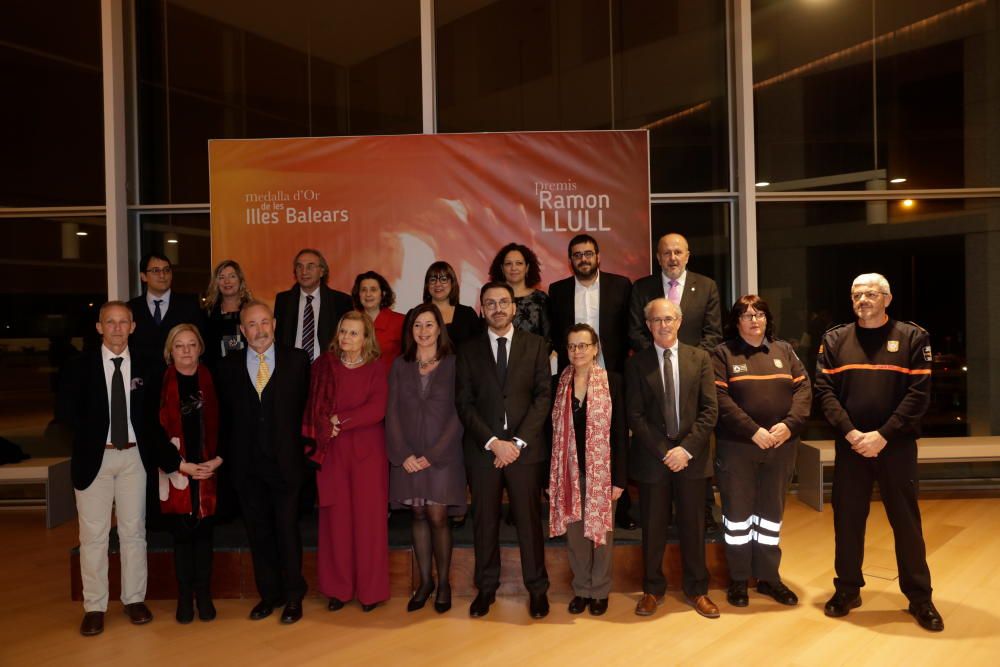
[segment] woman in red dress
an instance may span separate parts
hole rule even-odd
[[[313,365],[311,389],[303,425],[303,435],[316,441],[316,449],[309,457],[320,466],[316,474],[319,506],[319,535],[317,561],[319,588],[329,599],[328,610],[340,610],[348,600],[357,598],[366,613],[390,597],[386,511],[388,500],[388,462],[385,449],[384,422],[388,392],[386,371],[381,360],[373,324],[364,312],[350,311],[342,317],[330,351],[323,354]]]
[[[365,313],[374,324],[374,330],[380,353],[380,357],[388,374],[395,358],[400,354],[402,345],[402,335],[405,315],[390,309],[395,303],[395,295],[387,280],[377,272],[370,271],[357,275],[351,292],[355,309]]]

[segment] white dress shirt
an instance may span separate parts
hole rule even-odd
[[[161,322],[165,317],[170,304],[171,290],[169,289],[159,296],[155,296],[152,294],[147,289],[146,296],[147,305],[151,316],[155,316],[156,305],[154,301],[160,301]]]
[[[600,274],[598,270],[596,280],[589,286],[582,285],[578,278],[574,278],[575,287],[574,292],[574,323],[588,323],[600,336]],[[602,347],[596,361],[600,367],[606,368]]]
[[[115,368],[113,358],[122,357],[121,371],[123,378],[127,411],[128,437],[128,442],[137,442],[131,419],[131,379],[130,354],[127,347],[120,355],[116,355],[112,351],[102,344],[101,349],[108,401],[109,428],[106,439],[106,443],[111,443],[111,430],[110,426],[111,412],[112,380]]]
[[[498,346],[497,339],[502,337],[506,339],[506,354],[508,363],[507,365],[509,371],[509,359],[512,346],[512,342],[515,331],[513,324],[511,324],[506,332],[499,334],[494,333],[492,329],[487,329],[488,336],[490,341],[494,363],[496,363],[498,356]],[[516,436],[513,440],[520,449],[526,448],[527,443]],[[485,450],[490,450],[492,442],[499,439],[496,435],[489,439],[485,445]],[[504,429],[508,426],[506,412],[504,418]]]
[[[672,373],[672,377],[674,388],[674,405],[678,427],[680,426],[680,403],[679,399],[680,391],[679,358],[678,356],[679,344],[676,340],[671,348]],[[656,351],[659,365],[660,377],[663,377],[664,360],[663,356],[666,348],[663,348],[654,342],[654,347]],[[694,457],[687,450],[682,447],[683,451],[687,454],[689,460]]]
[[[322,352],[318,338],[318,334],[319,316],[321,304],[320,294],[322,289],[318,286],[310,293],[308,293],[300,287],[300,296],[298,308],[298,317],[296,327],[295,347],[302,350],[302,325],[307,301],[306,296],[314,296],[311,305],[314,315],[314,329],[312,359],[318,359]]]

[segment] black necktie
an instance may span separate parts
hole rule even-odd
[[[496,362],[497,372],[497,376],[501,386],[504,386],[507,370],[507,356],[506,347],[507,339],[504,337],[497,337],[497,358]]]
[[[675,393],[675,389],[673,381],[673,371],[671,358],[672,354],[670,349],[666,349],[663,356],[664,360],[663,367],[664,403],[664,413],[666,420],[667,434],[669,438],[674,439],[678,433],[678,422],[676,408]]]
[[[123,375],[121,369],[123,357],[116,357],[112,360],[115,366],[111,383],[110,425],[111,443],[119,450],[123,449],[128,443],[128,428],[127,405]]]
[[[313,361],[314,351],[314,346],[315,316],[314,311],[311,305],[314,295],[306,295],[306,303],[303,314],[302,333],[302,348],[306,353],[310,361]]]
[[[162,321],[162,314],[160,305],[164,300],[154,300],[154,309],[153,318],[154,322],[158,327]]]

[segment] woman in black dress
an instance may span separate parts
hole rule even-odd
[[[461,343],[479,333],[483,330],[482,320],[472,307],[459,303],[459,284],[456,272],[448,262],[436,261],[429,266],[425,275],[423,303],[433,303],[441,313],[451,343],[457,348]]]
[[[253,298],[240,266],[235,260],[224,260],[215,267],[206,294],[204,306],[207,314],[205,332],[206,348],[204,354],[204,361],[210,368],[215,368],[218,362],[229,353],[241,351],[246,347],[246,342],[239,329],[241,308]]]
[[[536,334],[550,341],[550,327],[548,295],[537,287],[541,282],[541,266],[535,253],[529,247],[515,243],[509,243],[498,251],[491,265],[489,272],[491,281],[507,282],[513,289],[517,311],[512,324],[518,329]]]

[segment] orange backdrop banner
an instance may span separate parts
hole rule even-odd
[[[294,283],[293,257],[300,248],[319,248],[330,264],[329,286],[349,292],[356,274],[373,269],[385,276],[397,293],[396,310],[404,311],[421,300],[424,271],[436,259],[448,260],[460,277],[462,303],[475,304],[495,252],[509,241],[532,247],[542,264],[542,287],[569,274],[566,243],[577,233],[589,233],[599,240],[603,269],[635,278],[648,273],[650,262],[650,229],[648,136],[645,131],[548,132],[237,140],[209,141],[212,252],[213,264],[228,258],[238,260],[256,297],[268,301]]]

